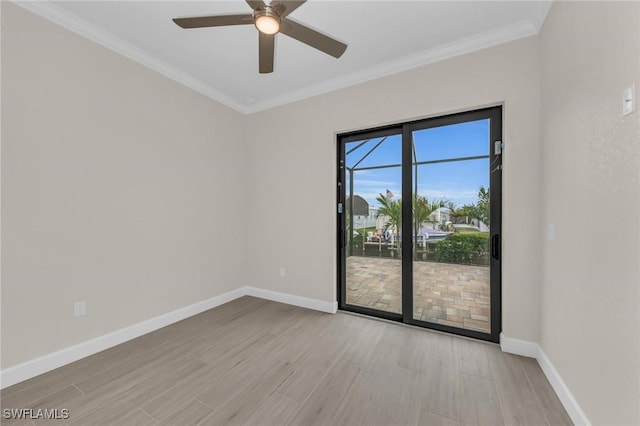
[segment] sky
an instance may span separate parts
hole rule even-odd
[[[457,206],[476,203],[479,186],[489,187],[489,159],[480,159],[442,163],[418,165],[418,194],[430,200],[442,200],[453,201]],[[453,158],[489,155],[489,120],[481,120],[415,131],[413,135],[418,162]],[[356,170],[354,174],[354,194],[359,195],[369,202],[371,207],[375,207],[379,204],[375,199],[380,193],[385,194],[388,188],[394,195],[393,200],[400,200],[402,191],[400,167],[382,169]],[[368,156],[358,164],[358,168],[401,163],[401,134],[388,137]],[[346,156],[347,167],[351,168],[383,138],[374,138]],[[346,153],[356,147],[361,141],[346,143]],[[347,171],[346,182],[348,192],[349,175]]]

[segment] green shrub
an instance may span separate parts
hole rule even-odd
[[[435,248],[435,260],[439,262],[462,264],[471,264],[474,256],[479,254],[488,250],[489,233],[455,233],[437,244]]]

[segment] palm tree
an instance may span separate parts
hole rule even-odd
[[[402,217],[402,201],[391,200],[382,194],[380,194],[376,199],[380,205],[376,216],[385,216],[387,219],[384,225],[384,229],[385,233],[390,228],[395,229],[398,233],[400,232]]]
[[[380,205],[377,215],[387,217],[384,227],[385,232],[390,228],[395,229],[399,237],[401,232],[402,214],[402,200],[395,201],[388,198],[381,193],[376,199]],[[439,200],[429,202],[426,197],[419,196],[414,193],[412,206],[413,214],[413,225],[414,235],[417,235],[421,224],[429,219],[429,218],[437,209],[446,205],[445,201]],[[398,252],[400,258],[400,250]]]
[[[451,215],[455,223],[463,223],[468,224],[470,219],[479,219],[479,213],[476,205],[470,204],[466,204],[456,208],[452,210]]]
[[[451,215],[456,223],[469,223],[469,219],[475,219],[482,222],[489,227],[490,217],[490,192],[489,188],[484,189],[484,186],[480,186],[478,193],[478,201],[474,204],[466,204],[460,207],[453,206]]]
[[[377,213],[377,217],[382,216],[386,218],[386,222],[384,224],[383,232],[385,232],[390,228],[395,230],[398,237],[401,231],[402,213],[402,200],[395,201],[388,198],[380,193],[376,199],[380,205]],[[399,244],[399,239],[395,240],[398,258],[401,258],[401,252]]]
[[[440,208],[446,206],[446,202],[442,200],[429,201],[426,197],[414,194],[413,199],[413,216],[414,234],[417,238],[420,229],[420,225],[424,222],[428,221],[431,215]],[[417,253],[417,244],[414,244],[414,258]]]
[[[479,219],[488,226],[490,225],[490,193],[489,188],[485,189],[484,186],[480,186],[478,193],[478,199],[477,206]]]

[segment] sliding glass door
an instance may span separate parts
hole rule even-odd
[[[361,134],[354,138],[346,138],[343,142],[343,156],[340,165],[344,179],[341,183],[344,187],[343,213],[346,244],[344,248],[345,261],[344,290],[344,304],[356,307],[360,311],[392,319],[400,319],[402,312],[402,266],[400,260],[400,231],[402,227],[402,213],[399,198],[402,193],[402,134],[396,129],[389,129],[384,131]]]
[[[339,308],[497,342],[500,330],[500,256],[501,194],[501,106],[418,121],[385,128],[347,134],[338,136],[338,202]]]

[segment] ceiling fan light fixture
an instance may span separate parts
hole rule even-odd
[[[277,33],[280,29],[280,17],[274,12],[269,8],[255,12],[255,25],[258,30],[263,34],[272,35]]]
[[[174,23],[180,27],[185,29],[242,25],[249,25],[253,24],[258,32],[258,70],[260,74],[267,74],[273,72],[274,67],[276,34],[280,33],[305,44],[335,58],[339,58],[346,51],[347,45],[331,37],[293,20],[288,19],[288,15],[306,2],[308,0],[245,0],[253,13],[226,15],[200,16],[173,19]]]

